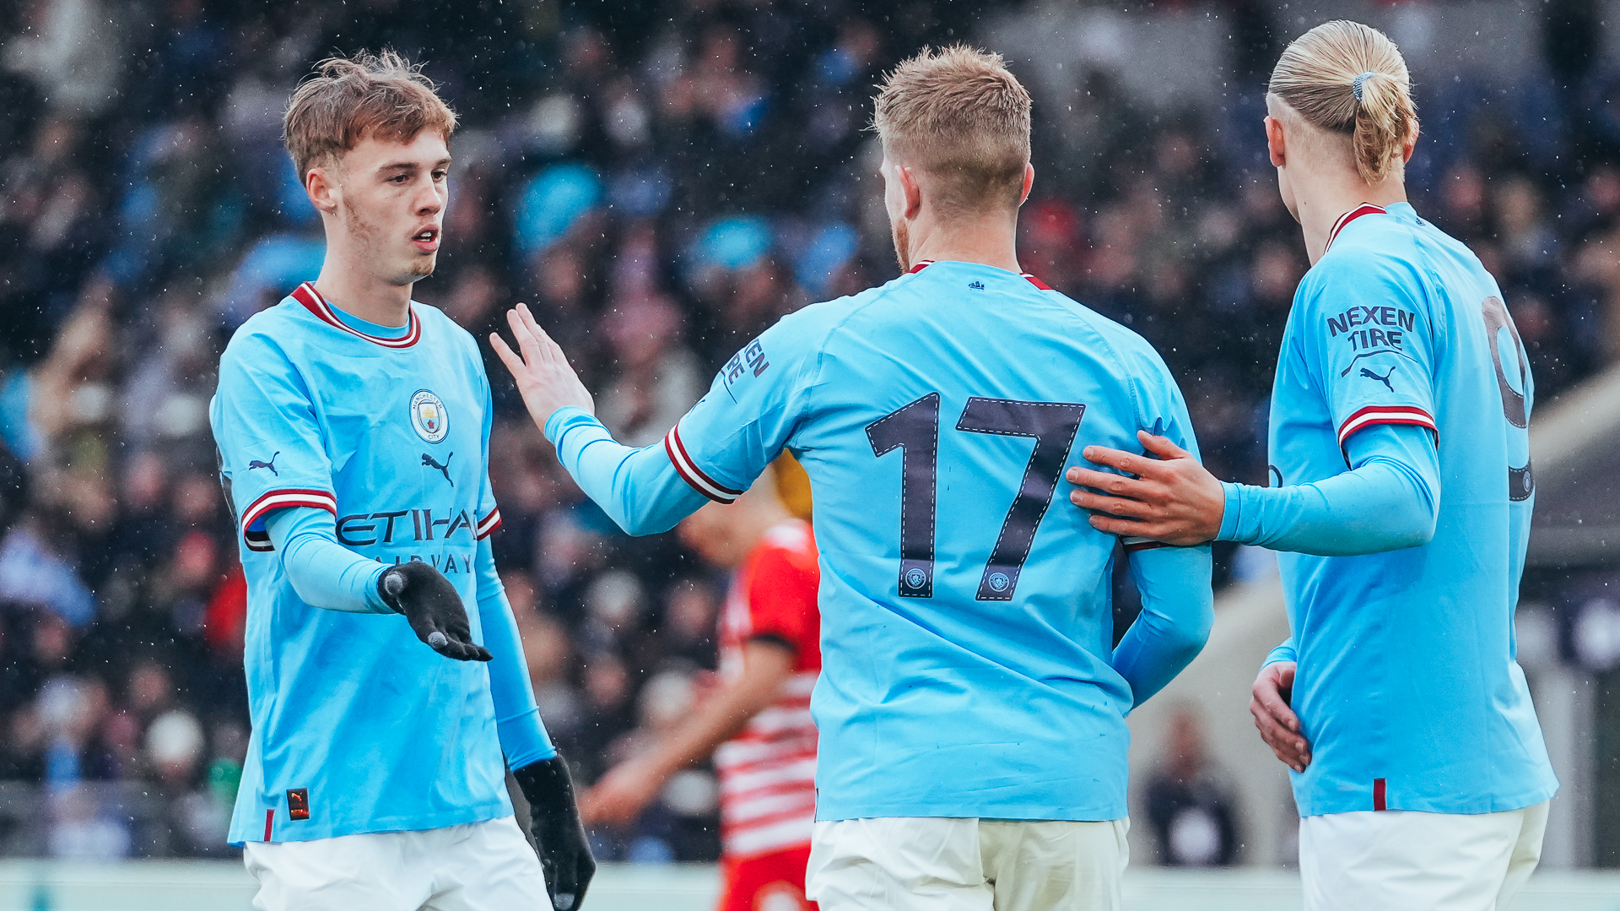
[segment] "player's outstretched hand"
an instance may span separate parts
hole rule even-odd
[[[574,911],[580,907],[596,867],[580,817],[568,768],[561,755],[518,768],[512,772],[530,806],[531,829],[537,848],[547,889],[556,911]]]
[[[594,415],[594,404],[591,396],[572,368],[558,345],[539,327],[526,305],[521,304],[507,313],[508,321],[522,355],[515,353],[497,333],[490,333],[491,346],[512,374],[531,417],[542,430],[552,413],[563,407],[576,406]]]
[[[399,613],[404,614],[418,637],[440,654],[459,660],[490,661],[491,652],[472,642],[469,621],[460,596],[453,584],[432,566],[417,560],[389,567],[378,580],[378,589],[383,601]]]
[[[1089,524],[1101,531],[1114,535],[1145,538],[1184,547],[1212,540],[1220,530],[1225,504],[1224,491],[1219,481],[1187,452],[1165,437],[1138,431],[1138,439],[1154,458],[1099,446],[1087,446],[1082,453],[1087,460],[1128,473],[1123,474],[1073,467],[1066,474],[1067,480],[1081,488],[1070,493],[1071,503],[1093,512]]]
[[[613,768],[582,795],[580,802],[581,816],[590,825],[624,826],[635,821],[642,811],[658,794],[667,779],[649,761],[632,759]]]
[[[1289,660],[1265,665],[1253,685],[1250,710],[1262,738],[1273,750],[1276,756],[1296,772],[1303,772],[1311,760],[1310,745],[1300,731],[1299,719],[1289,705],[1297,664]]]

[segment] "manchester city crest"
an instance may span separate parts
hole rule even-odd
[[[430,443],[436,443],[444,439],[448,430],[448,415],[440,398],[431,391],[423,389],[413,394],[410,404],[410,416],[412,425],[420,437]]]

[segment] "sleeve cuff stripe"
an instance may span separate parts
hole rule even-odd
[[[1423,426],[1438,434],[1438,429],[1432,416],[1421,408],[1406,406],[1371,406],[1357,411],[1344,421],[1338,432],[1338,441],[1341,447],[1351,434],[1367,426],[1375,424],[1403,424]]]
[[[672,463],[683,480],[699,492],[710,499],[723,504],[730,504],[742,493],[722,486],[713,481],[692,462],[681,441],[678,424],[664,437],[664,446]]]
[[[475,531],[475,538],[481,540],[489,536],[501,525],[502,521],[498,508],[496,508],[488,515],[480,520]]]
[[[329,492],[318,490],[279,490],[268,492],[257,499],[243,511],[241,523],[244,533],[266,514],[276,509],[291,507],[309,507],[323,509],[336,515],[335,497]]]
[[[1130,537],[1121,539],[1124,550],[1128,553],[1151,549],[1155,549],[1169,546],[1164,543],[1144,538]]]

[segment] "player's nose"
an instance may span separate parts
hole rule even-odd
[[[430,182],[419,189],[417,196],[413,201],[416,205],[416,213],[422,215],[435,214],[442,209],[445,203],[445,198],[438,187]]]

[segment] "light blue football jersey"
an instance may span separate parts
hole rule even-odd
[[[483,663],[447,660],[420,642],[402,615],[340,612],[308,606],[292,590],[264,527],[265,515],[278,508],[303,505],[333,512],[339,542],[359,555],[387,563],[422,560],[441,570],[464,597],[474,641],[483,641],[474,570],[478,544],[500,521],[487,476],[487,449],[492,415],[487,377],[473,338],[435,308],[413,303],[405,334],[344,316],[306,283],[277,306],[254,316],[236,331],[222,358],[211,418],[227,493],[242,532],[241,553],[248,589],[245,665],[253,731],[230,832],[230,841],[299,841],[377,831],[420,830],[511,815],[487,669]]]
[[[1440,466],[1438,524],[1428,545],[1360,557],[1279,554],[1298,669],[1292,700],[1312,747],[1313,762],[1292,780],[1300,815],[1390,809],[1479,814],[1521,808],[1549,799],[1557,788],[1517,654],[1513,622],[1535,498],[1527,429],[1534,389],[1523,348],[1496,283],[1468,249],[1420,218],[1404,203],[1382,208],[1364,204],[1338,221],[1327,251],[1302,280],[1289,318],[1276,373],[1270,420],[1271,486],[1316,482],[1347,471],[1343,442],[1358,429],[1380,423],[1413,424],[1436,431]]]
[[[1130,684],[1109,663],[1113,652],[1112,569],[1117,539],[1092,529],[1085,513],[1069,506],[1063,473],[1090,443],[1139,452],[1138,429],[1160,432],[1197,454],[1182,396],[1158,354],[1140,337],[1027,276],[980,264],[939,261],[853,297],[808,307],[781,320],[724,367],[710,391],[667,435],[664,447],[683,479],[712,499],[727,500],[748,486],[785,444],[812,479],[815,533],[820,551],[823,670],[811,703],[819,734],[817,819],[906,816],[1105,820],[1125,817]],[[1194,548],[1175,576],[1193,595],[1171,599],[1192,614],[1209,608],[1208,548]],[[554,441],[580,413],[547,423]]]

